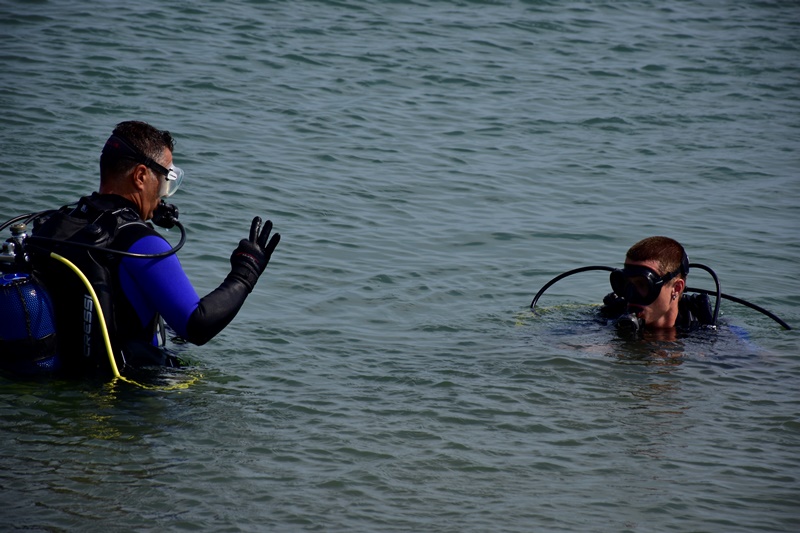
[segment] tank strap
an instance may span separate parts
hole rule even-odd
[[[38,340],[29,338],[13,340],[3,340],[2,344],[4,365],[10,361],[17,362],[35,363],[42,360],[52,357],[57,351],[57,338],[54,332]]]

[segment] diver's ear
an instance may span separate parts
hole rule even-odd
[[[676,278],[675,282],[672,287],[673,295],[680,296],[683,292],[686,286],[685,280],[681,278]]]
[[[143,164],[138,164],[133,170],[130,178],[133,186],[135,190],[139,191],[144,190],[146,182],[148,178],[148,168]]]

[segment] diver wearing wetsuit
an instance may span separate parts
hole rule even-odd
[[[700,294],[682,294],[678,299],[678,314],[674,327],[683,332],[695,331],[703,326],[715,325],[708,294],[702,293]],[[618,328],[624,329],[625,320],[632,321],[638,319],[635,313],[631,313],[626,300],[612,291],[604,297],[600,312],[603,317],[618,320],[617,324]],[[628,326],[635,330],[644,326],[643,321]]]
[[[661,337],[671,337],[676,331],[687,332],[703,327],[716,328],[719,314],[721,299],[725,298],[755,310],[771,318],[787,330],[792,329],[787,323],[769,311],[753,303],[721,292],[718,277],[712,269],[705,265],[697,263],[690,264],[684,249],[676,240],[667,237],[656,236],[646,238],[632,246],[627,253],[624,268],[620,269],[598,265],[579,267],[560,274],[545,284],[535,295],[530,305],[531,310],[535,311],[537,302],[547,289],[560,280],[579,273],[591,271],[608,271],[613,292],[604,298],[600,314],[606,318],[615,319],[616,328],[625,335],[641,333],[645,330],[659,333]],[[686,287],[686,280],[690,267],[706,271],[715,281],[716,291]],[[716,296],[712,313],[708,295]],[[684,292],[698,293],[689,295]]]
[[[689,267],[689,261],[684,249],[676,240],[667,237],[655,236],[641,240],[627,251],[624,268],[612,270],[610,278],[613,291],[604,298],[601,315],[618,318],[617,328],[636,331],[642,328],[653,330],[670,330],[676,328],[682,331],[690,331],[714,323],[707,294],[684,294]]]
[[[171,246],[147,221],[160,216],[164,206],[160,199],[173,195],[184,173],[172,163],[173,140],[169,132],[158,130],[143,122],[130,121],[118,124],[104,147],[100,162],[101,174],[100,192],[80,199],[77,205],[47,213],[35,222],[33,235],[29,240],[38,248],[54,251],[74,262],[95,288],[108,325],[116,360],[124,366],[135,367],[155,364],[174,365],[176,361],[161,350],[153,349],[158,343],[156,332],[160,316],[184,339],[195,344],[204,344],[222,330],[236,315],[267,265],[281,237],[276,233],[267,243],[272,227],[272,222],[254,218],[248,239],[242,239],[231,257],[231,271],[219,287],[201,299],[184,272]],[[39,259],[34,261],[35,270],[51,291],[54,301],[60,353],[68,370],[108,369],[108,358],[103,352],[92,304],[78,278],[56,262]],[[105,253],[97,247],[147,256],[136,257]],[[96,248],[74,247],[73,243],[88,244]]]

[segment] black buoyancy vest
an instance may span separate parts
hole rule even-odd
[[[88,290],[78,276],[64,264],[50,257],[49,253],[54,252],[71,261],[88,278],[97,296],[105,318],[118,367],[123,368],[120,348],[133,340],[151,344],[157,325],[157,316],[143,327],[132,305],[124,295],[120,285],[118,269],[121,257],[116,254],[69,245],[77,243],[124,251],[144,236],[158,235],[152,227],[141,219],[132,202],[120,196],[95,194],[81,198],[78,203],[45,213],[34,221],[33,236],[61,241],[37,241],[31,256],[35,273],[45,284],[53,299],[56,321],[59,351],[66,371],[109,373],[111,368],[98,314]]]
[[[693,331],[703,326],[715,325],[708,296],[704,293],[692,294],[683,293],[679,301],[678,314],[675,325],[679,329],[685,331]],[[612,292],[605,296],[599,313],[605,318],[617,319],[626,312],[627,306],[626,300]]]
[[[688,331],[693,331],[703,326],[715,326],[714,319],[708,295],[704,293],[697,293],[695,294],[683,294],[679,302],[679,314],[675,324],[677,328]]]

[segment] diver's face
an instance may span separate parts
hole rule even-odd
[[[645,327],[651,329],[670,328],[674,327],[677,318],[678,298],[672,296],[675,292],[675,284],[678,278],[674,278],[663,285],[659,294],[655,301],[648,305],[644,306],[636,304],[628,304],[630,311],[635,313],[640,318],[644,319]],[[648,260],[639,262],[635,261],[626,261],[625,266],[643,266],[651,269],[661,276],[665,273],[660,272],[658,262],[653,260]]]
[[[149,173],[151,178],[148,182],[146,189],[146,202],[144,206],[144,214],[143,219],[148,220],[152,219],[153,213],[157,206],[160,204],[162,196],[162,183],[166,178],[163,174],[148,168]],[[172,165],[173,161],[172,153],[169,149],[165,149],[161,157],[157,162],[166,168],[168,168]]]

